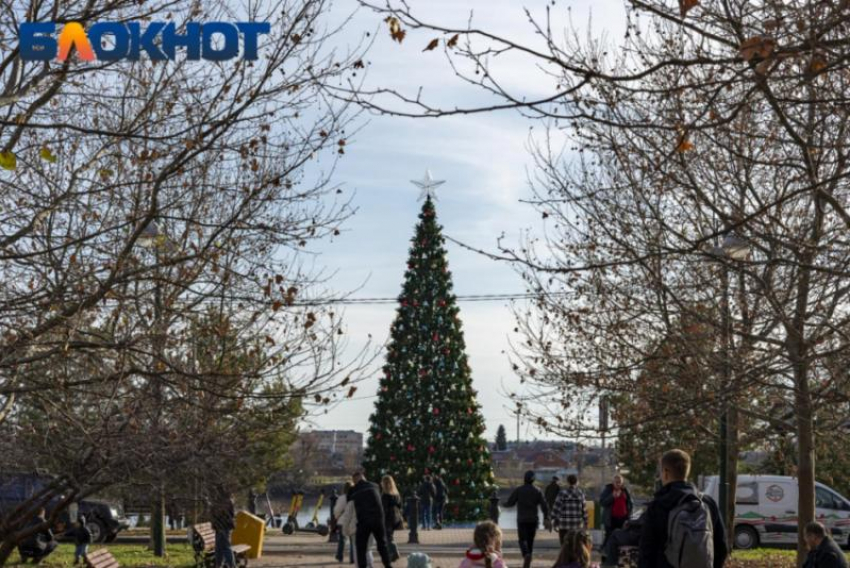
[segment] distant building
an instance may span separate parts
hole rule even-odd
[[[299,435],[291,450],[291,455],[296,465],[312,474],[330,474],[349,473],[361,464],[363,452],[363,434],[352,430],[315,430],[317,431],[304,432]]]

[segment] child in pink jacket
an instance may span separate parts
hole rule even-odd
[[[508,568],[501,557],[501,547],[502,533],[499,527],[491,521],[483,521],[476,526],[473,537],[475,547],[468,550],[459,568]]]

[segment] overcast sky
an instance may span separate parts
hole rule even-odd
[[[544,126],[511,112],[436,119],[410,119],[381,116],[364,117],[362,130],[349,142],[335,177],[353,195],[357,214],[347,222],[340,237],[321,246],[319,263],[335,273],[330,287],[342,292],[360,288],[353,297],[396,297],[401,288],[411,238],[420,208],[419,191],[408,180],[422,178],[427,167],[445,184],[438,189],[437,215],[445,234],[477,248],[495,250],[496,239],[504,233],[508,243],[517,243],[521,231],[538,227],[540,220],[530,207],[519,202],[530,195],[527,179],[531,165],[528,139]],[[461,106],[488,100],[485,94],[460,83],[451,72],[440,49],[426,54],[422,50],[434,34],[411,32],[401,46],[391,41],[378,15],[358,8],[355,0],[336,0],[331,18],[336,22],[354,13],[342,39],[355,45],[365,32],[379,32],[367,58],[367,86],[390,86],[413,96],[422,86],[424,99]],[[607,32],[613,42],[622,35],[625,19],[622,0],[529,0],[409,0],[414,11],[431,21],[461,27],[473,10],[475,25],[530,43],[538,42],[523,12],[524,6],[540,17],[549,4],[559,25],[573,24],[584,31],[591,16],[593,37]],[[510,439],[515,438],[516,422],[504,393],[519,385],[506,355],[515,322],[507,302],[462,302],[460,310],[471,368],[490,440],[501,423],[507,425]],[[457,295],[524,292],[523,283],[512,268],[447,243],[449,264]],[[374,403],[381,357],[368,381],[362,383],[356,396],[325,415],[314,418],[311,428],[366,430]],[[352,353],[371,336],[381,345],[387,340],[396,305],[347,306],[344,313]],[[520,61],[506,59],[498,64],[500,79],[530,95],[553,92],[553,82],[531,66]],[[522,438],[545,437],[530,426],[522,426]]]

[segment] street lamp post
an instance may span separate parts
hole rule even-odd
[[[162,342],[165,334],[163,327],[162,293],[159,275],[160,271],[160,259],[159,248],[166,238],[155,221],[152,221],[142,229],[137,242],[143,247],[153,249],[155,261],[154,305],[155,351],[157,356],[161,357],[164,350]],[[165,514],[166,508],[164,483],[161,482],[156,489],[151,505],[152,512],[151,521],[151,538],[154,557],[164,557],[166,541],[165,526]],[[157,380],[156,389],[156,394],[159,400],[160,408],[156,411],[161,413],[162,401],[162,395],[161,386]]]
[[[723,359],[723,371],[720,398],[721,407],[719,421],[719,484],[718,491],[720,515],[727,527],[727,539],[731,536],[732,525],[728,520],[734,516],[734,491],[730,488],[729,461],[730,446],[729,423],[730,406],[727,393],[732,381],[732,318],[729,300],[729,269],[728,260],[737,261],[745,260],[750,255],[750,245],[746,240],[730,232],[725,236],[720,246],[713,247],[709,252],[722,262],[721,279],[721,340]]]

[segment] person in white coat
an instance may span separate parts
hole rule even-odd
[[[354,506],[354,502],[348,502],[347,495],[353,486],[353,482],[349,481],[345,485],[342,494],[338,499],[334,508],[333,513],[340,531],[336,559],[340,562],[344,561],[345,542],[347,538],[350,544],[350,563],[355,563],[356,553],[355,537],[357,526],[356,512]],[[370,549],[367,553],[367,563],[369,568],[373,568],[373,557]]]

